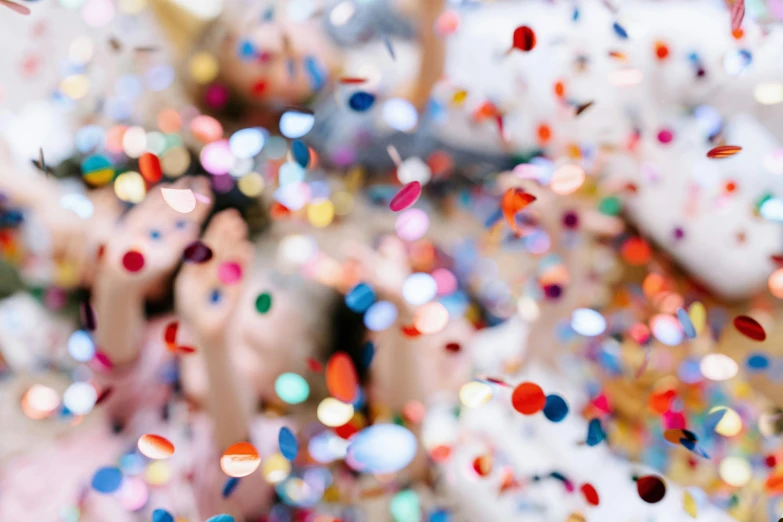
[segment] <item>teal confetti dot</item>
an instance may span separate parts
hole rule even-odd
[[[266,314],[271,308],[272,304],[272,296],[268,293],[264,292],[258,296],[255,302],[255,306],[257,311],[262,314]]]

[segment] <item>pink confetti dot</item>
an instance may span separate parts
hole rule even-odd
[[[122,259],[122,263],[124,268],[128,271],[134,273],[138,272],[144,267],[145,261],[143,256],[140,252],[131,250],[131,251],[126,252]]]
[[[242,277],[242,268],[237,262],[224,262],[218,268],[218,278],[220,282],[226,285],[237,283]]]
[[[657,137],[658,137],[659,142],[663,144],[667,144],[671,142],[673,140],[674,136],[673,132],[668,129],[664,129],[659,132]]]

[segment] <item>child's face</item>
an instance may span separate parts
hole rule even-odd
[[[279,15],[274,21],[262,21],[248,25],[238,30],[231,29],[221,45],[220,58],[223,80],[246,100],[259,103],[274,103],[292,105],[303,104],[326,85],[338,66],[337,53],[317,20],[292,22]],[[260,13],[257,19],[261,20]]]

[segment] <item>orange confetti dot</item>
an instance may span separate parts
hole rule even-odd
[[[732,36],[737,40],[741,40],[744,36],[744,30],[740,28],[732,31]]]
[[[519,412],[525,415],[532,415],[542,410],[546,403],[546,397],[541,387],[531,382],[523,382],[516,387],[513,392],[511,398],[514,409]]]
[[[173,109],[164,109],[158,113],[157,120],[157,124],[160,130],[165,133],[177,133],[181,127],[181,118],[178,112]]]
[[[327,388],[330,394],[335,398],[343,402],[350,404],[354,402],[358,387],[358,378],[356,370],[350,357],[344,352],[337,352],[327,362],[325,375]]]
[[[546,145],[550,141],[552,136],[552,132],[550,128],[547,124],[542,123],[538,126],[537,131],[538,140],[541,145]]]
[[[416,329],[423,334],[432,334],[440,332],[447,326],[449,319],[448,311],[445,306],[438,302],[430,302],[418,308],[414,313],[413,322]]]
[[[220,467],[226,475],[239,478],[249,475],[258,469],[261,463],[261,459],[258,452],[254,446],[247,442],[241,442],[232,445],[226,450],[220,460]]]
[[[655,49],[656,57],[660,60],[664,60],[669,57],[670,52],[668,47],[664,42],[659,41],[655,43]]]
[[[725,184],[724,189],[727,193],[731,193],[735,192],[737,188],[737,184],[734,181],[730,181]]]
[[[624,260],[631,265],[638,266],[648,263],[652,256],[652,250],[649,244],[644,239],[637,237],[626,239],[622,246],[621,253]]]
[[[560,81],[557,81],[554,85],[554,92],[557,97],[561,98],[565,96],[565,87],[564,82]]]
[[[145,434],[140,437],[137,444],[139,451],[144,455],[152,459],[164,459],[169,457],[174,454],[175,449],[174,445],[168,440],[162,436],[151,434]]]
[[[139,159],[139,168],[140,172],[146,181],[150,184],[154,184],[161,180],[162,176],[162,171],[159,159],[156,155],[147,152],[141,155]]]

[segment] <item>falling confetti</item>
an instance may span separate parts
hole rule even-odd
[[[519,233],[519,229],[516,220],[517,214],[537,199],[536,197],[519,188],[510,188],[504,194],[501,203],[501,208],[506,221],[515,233]]]
[[[547,400],[546,396],[540,386],[530,382],[523,382],[516,387],[513,392],[511,397],[512,405],[515,410],[525,415],[532,415],[544,409]]]
[[[392,199],[389,206],[392,211],[397,212],[404,210],[412,206],[420,197],[422,190],[421,183],[417,181],[413,181],[403,187]]]
[[[766,333],[761,325],[754,319],[748,316],[737,316],[733,321],[735,328],[742,334],[752,340],[760,342],[766,340]]]
[[[513,33],[512,50],[517,49],[524,52],[528,52],[534,49],[536,45],[536,34],[530,27],[522,25],[516,28]]]
[[[137,444],[139,451],[144,455],[152,459],[165,459],[173,455],[175,449],[173,444],[165,438],[161,436],[152,434],[145,434],[140,437]]]
[[[664,482],[660,477],[652,475],[639,477],[636,482],[637,490],[639,497],[647,503],[654,504],[662,500],[666,493],[666,486]]]
[[[249,475],[258,469],[261,463],[261,459],[255,447],[251,444],[247,442],[241,442],[232,445],[224,452],[220,460],[220,467],[225,474],[231,477],[243,477]]]
[[[745,0],[734,0],[733,4],[732,4],[730,9],[731,23],[731,29],[734,33],[740,30],[745,13]]]
[[[164,200],[170,208],[177,212],[184,214],[187,214],[193,211],[196,207],[196,197],[191,189],[174,189],[162,187],[160,190]]]
[[[741,151],[742,147],[731,145],[721,145],[713,148],[706,153],[708,158],[718,159],[731,157],[735,155]]]
[[[358,377],[353,363],[348,355],[344,352],[337,352],[328,361],[326,367],[326,384],[330,394],[337,399],[346,403],[351,403],[355,400],[358,387]]]

